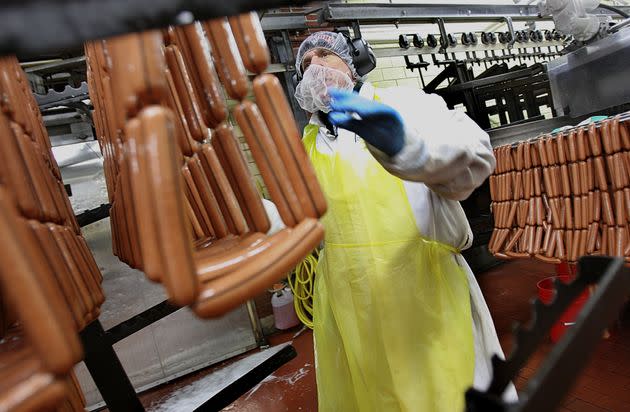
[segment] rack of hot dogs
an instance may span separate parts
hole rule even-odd
[[[72,411],[84,410],[85,401],[71,369],[84,356],[77,333],[99,316],[100,306],[105,301],[101,285],[102,277],[77,223],[61,179],[60,171],[52,154],[49,139],[26,76],[15,57],[0,58],[0,132],[3,144],[0,153],[0,308],[0,411],[43,410]]]
[[[138,33],[88,43],[85,47],[90,95],[93,102],[95,127],[104,157],[104,167],[110,201],[113,251],[122,261],[144,272],[149,279],[163,284],[171,302],[177,305],[190,305],[199,317],[219,316],[259,293],[284,276],[318,245],[323,237],[323,229],[318,219],[326,211],[326,203],[304,148],[287,100],[277,78],[263,73],[269,63],[269,54],[257,14],[248,13],[163,30]],[[269,235],[270,221],[232,125],[232,118],[242,131],[273,202],[287,228]],[[238,101],[230,113],[226,104],[226,97]],[[248,98],[251,89],[257,103]]]
[[[630,215],[630,113],[625,113],[585,126],[576,127],[516,144],[494,148],[498,166],[490,179],[494,230],[488,246],[491,253],[500,258],[534,257],[547,263],[574,262],[584,255],[600,255],[621,256],[630,261],[630,240],[628,232]]]
[[[319,220],[327,207],[278,78],[264,73],[270,58],[257,14],[248,14],[89,42],[85,46],[94,123],[103,157],[109,199],[113,250],[121,260],[145,273],[150,280],[164,284],[170,303],[181,306],[188,305],[201,317],[218,317],[265,290],[290,271],[323,240],[323,230]],[[0,153],[0,379],[0,410],[84,410],[85,401],[71,369],[84,356],[77,333],[97,318],[104,296],[101,286],[102,276],[76,222],[42,119],[25,74],[15,57],[0,58],[0,131],[4,145]],[[268,214],[234,130],[233,120],[241,130],[285,227],[271,234]],[[226,103],[228,97],[238,102],[230,112]]]

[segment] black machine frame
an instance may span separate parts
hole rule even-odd
[[[537,299],[533,303],[533,317],[528,327],[518,326],[515,330],[515,348],[505,361],[495,356],[493,360],[493,377],[488,390],[469,389],[466,394],[466,411],[471,412],[529,412],[552,411],[557,409],[587,363],[590,355],[602,337],[607,325],[614,320],[630,295],[630,269],[626,267],[624,259],[599,256],[582,257],[578,263],[578,275],[571,285],[555,280],[556,295],[551,305],[547,306]],[[533,377],[529,379],[526,388],[520,393],[518,403],[509,403],[500,399],[508,384],[518,376],[519,371],[541,343],[545,341],[552,326],[561,316],[573,301],[591,286],[597,286],[577,318],[575,323],[555,346]]]

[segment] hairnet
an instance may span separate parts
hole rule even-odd
[[[346,63],[350,69],[355,79],[359,77],[353,64],[351,51],[347,39],[340,33],[321,31],[312,34],[303,41],[298,50],[296,61],[296,70],[300,76],[303,74],[302,70],[302,66],[304,55],[309,51],[316,48],[321,48],[326,49],[334,53]]]

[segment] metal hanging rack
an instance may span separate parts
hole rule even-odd
[[[624,259],[600,256],[582,257],[578,263],[578,274],[575,280],[568,285],[558,280],[555,282],[556,296],[552,304],[547,306],[537,299],[533,304],[533,318],[528,327],[518,326],[515,331],[515,348],[505,361],[495,356],[493,360],[493,377],[488,389],[484,391],[469,389],[466,394],[466,412],[535,412],[556,410],[589,360],[589,356],[596,347],[609,323],[615,319],[630,293],[630,269],[626,267]],[[574,300],[590,287],[597,286],[573,325],[561,340],[556,344],[547,358],[527,384],[516,403],[504,402],[501,397],[510,382],[515,380],[520,370],[541,343],[545,341],[551,328]]]

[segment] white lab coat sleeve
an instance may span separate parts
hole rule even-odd
[[[475,356],[475,364],[473,386],[476,390],[486,391],[491,383],[492,377],[492,357],[495,355],[501,359],[505,359],[490,312],[478,283],[470,267],[462,256],[458,255],[457,260],[466,273],[468,279],[469,285],[472,318],[473,324],[473,333]],[[513,383],[509,383],[502,397],[505,402],[517,402],[518,400],[516,389]]]
[[[462,111],[449,110],[442,98],[438,95],[426,94],[420,90],[408,88],[392,88],[377,92],[382,102],[395,108],[401,115],[405,124],[405,143],[401,152],[391,157],[368,144],[369,149],[386,170],[404,180],[422,182],[440,195],[448,199],[461,201],[466,199],[493,171],[496,163],[488,135]]]
[[[270,228],[266,235],[272,235],[278,232],[286,227],[286,226],[278,212],[276,205],[272,202],[268,200],[263,198],[262,201],[267,215],[270,222]]]

